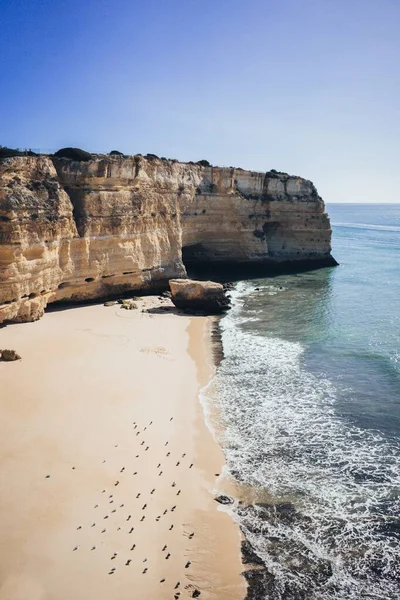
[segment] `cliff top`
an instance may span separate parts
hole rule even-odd
[[[32,157],[48,157],[53,159],[77,162],[88,162],[104,160],[120,161],[125,159],[144,160],[149,162],[176,163],[187,165],[196,165],[200,167],[205,167],[227,169],[231,169],[237,171],[246,171],[250,173],[258,173],[258,171],[244,169],[240,167],[212,165],[208,160],[204,159],[197,161],[184,161],[172,158],[169,158],[151,153],[144,155],[139,153],[135,154],[125,154],[117,150],[113,150],[109,153],[96,153],[88,152],[79,148],[73,148],[71,147],[63,148],[54,153],[37,153],[29,149],[8,148],[0,145],[0,162],[8,158],[21,157],[27,156]],[[281,178],[292,177],[288,173],[271,169],[264,173],[270,177]]]

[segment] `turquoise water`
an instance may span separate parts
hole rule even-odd
[[[328,205],[333,229],[333,254],[341,266],[317,271],[238,283],[233,293],[233,310],[220,322],[225,356],[207,393],[219,405],[226,432],[224,440],[229,468],[239,480],[268,493],[269,505],[236,508],[235,515],[247,538],[266,567],[263,577],[263,592],[253,597],[277,599],[400,599],[400,205],[358,205]]]

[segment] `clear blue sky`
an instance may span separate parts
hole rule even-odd
[[[150,152],[183,160],[206,159],[217,165],[236,166],[263,171],[273,168],[311,178],[326,201],[357,202],[400,202],[400,0],[0,0],[0,144],[53,150],[69,145],[103,153],[115,148],[129,154]]]

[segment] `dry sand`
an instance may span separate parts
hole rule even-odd
[[[217,475],[223,466],[223,453],[205,425],[198,394],[211,375],[209,318],[191,318],[170,313],[154,314],[121,310],[119,306],[94,305],[47,313],[39,322],[9,326],[0,330],[0,348],[14,348],[22,357],[22,361],[0,364],[0,478],[0,600],[114,600],[155,599],[191,598],[196,588],[203,599],[244,599],[245,588],[240,557],[240,534],[236,525],[214,500],[214,495],[224,484]],[[161,304],[153,297],[139,301],[139,307]]]

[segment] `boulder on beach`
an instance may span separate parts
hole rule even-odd
[[[169,282],[172,302],[178,308],[193,311],[202,311],[211,314],[218,314],[227,310],[230,306],[230,301],[222,285],[218,283],[210,281],[199,281],[187,279],[171,279]]]
[[[224,495],[220,495],[214,498],[219,503],[225,505],[229,505],[234,503],[234,501],[231,497]]]
[[[120,308],[128,310],[132,310],[137,309],[137,304],[132,300],[128,300],[128,299],[122,301]]]
[[[21,356],[17,354],[16,350],[5,349],[4,350],[0,350],[0,360],[3,361],[8,361],[6,362],[20,360]]]

